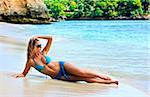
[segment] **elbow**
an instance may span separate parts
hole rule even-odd
[[[52,36],[51,36],[48,38],[52,40]]]
[[[52,37],[51,36],[47,39],[50,41],[52,41]]]

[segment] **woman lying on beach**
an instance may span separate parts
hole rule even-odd
[[[46,36],[38,36],[31,38],[28,44],[27,55],[27,60],[25,68],[22,74],[16,74],[15,77],[17,78],[21,77],[25,77],[32,66],[34,68],[40,72],[51,77],[51,78],[61,80],[74,82],[77,81],[85,81],[91,83],[111,84],[113,83],[118,85],[118,81],[113,80],[110,78],[109,77],[100,75],[90,71],[81,69],[67,62],[63,61],[52,61],[50,57],[47,56],[48,53],[50,49],[52,42],[52,37]],[[45,47],[41,51],[41,44],[39,40],[38,41],[39,37],[41,39],[46,39],[47,41],[47,43]]]

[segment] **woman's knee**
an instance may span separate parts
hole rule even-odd
[[[79,70],[79,74],[80,76],[87,77],[88,75],[86,71],[84,70]]]
[[[96,75],[95,75],[90,72],[86,70],[82,70],[80,71],[79,71],[81,76],[86,77],[93,78],[91,77],[96,77]]]

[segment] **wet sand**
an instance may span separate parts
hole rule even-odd
[[[148,95],[137,89],[132,87],[133,86],[128,85],[123,82],[120,82],[119,86],[113,85],[109,85],[95,84],[82,82],[74,83],[61,81],[49,79],[45,78],[45,76],[38,76],[30,74],[25,78],[21,78],[17,79],[11,76],[15,73],[12,73],[12,71],[8,72],[4,72],[0,71],[0,97],[44,97],[148,97]],[[0,23],[0,34],[5,36],[0,36],[0,41],[2,41],[2,43],[17,44],[21,45],[24,47],[26,47],[25,43],[21,42],[23,41],[18,41],[18,38],[10,37],[14,39],[9,39],[10,35],[9,37],[7,37],[6,33],[2,34],[9,27],[10,27],[8,31],[19,29],[22,29],[16,26],[11,26],[14,24]],[[1,68],[7,68],[5,67],[10,65],[9,64],[5,64],[5,66],[0,63]],[[19,72],[21,70],[17,69],[19,70],[14,70],[14,72],[18,71]],[[21,51],[25,49],[21,48]]]
[[[119,83],[121,84],[118,86],[111,84],[113,85],[106,85],[94,83],[89,83],[81,82],[75,83],[62,81],[50,79],[51,78],[46,78],[43,76],[29,75],[25,78],[14,78],[12,75],[15,73],[0,73],[0,97],[12,97],[13,94],[13,97],[147,97],[149,96],[140,91],[134,88],[123,83]]]

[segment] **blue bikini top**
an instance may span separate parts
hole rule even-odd
[[[51,58],[48,56],[44,56],[46,60],[46,65],[50,63],[51,62]]]
[[[45,68],[45,64],[44,66],[39,65],[36,61],[35,63],[34,57],[33,60],[35,64],[35,69],[39,71],[43,70]],[[46,65],[47,65],[51,62],[51,58],[49,56],[45,56],[44,54],[44,56],[46,60]],[[43,55],[43,54],[42,53],[42,55]]]

